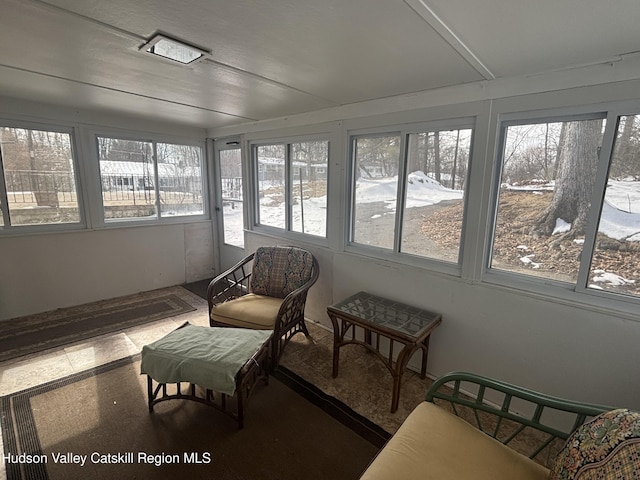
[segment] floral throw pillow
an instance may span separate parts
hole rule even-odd
[[[617,480],[640,479],[640,413],[625,409],[618,409],[601,414],[577,429],[568,439],[563,449],[559,454],[551,471],[550,480]]]
[[[303,285],[311,278],[313,262],[313,257],[310,252],[296,247],[270,246],[272,247],[259,247],[255,253],[251,281],[251,291],[256,294],[282,298]]]

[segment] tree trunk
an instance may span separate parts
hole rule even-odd
[[[545,179],[547,182],[550,178],[549,169],[549,157],[548,153],[549,137],[549,126],[548,122],[545,126],[545,132],[544,153],[544,157],[543,155],[544,161],[544,167]]]
[[[610,178],[623,178],[631,175],[637,178],[636,157],[636,150],[633,144],[635,116],[623,116],[624,124],[620,133],[620,125],[618,128],[618,136],[615,142],[615,147],[613,157],[616,160],[612,162],[609,174]]]
[[[39,166],[36,160],[36,148],[39,147],[34,140],[33,135],[33,131],[29,130],[27,137],[27,142],[30,165],[30,171],[29,173],[32,193],[36,201],[37,206],[47,206],[57,208],[59,207],[59,203],[53,177],[45,175],[43,171],[38,168]]]
[[[455,191],[455,186],[457,170],[457,166],[458,154],[460,139],[460,130],[457,131],[457,132],[455,148],[454,155],[452,171],[451,176],[451,189]]]
[[[566,128],[567,124],[566,122],[562,124],[557,146],[553,169],[553,178],[555,181],[558,177],[559,171],[559,166],[560,158],[566,135]]]
[[[421,169],[427,176],[430,172],[430,166],[431,144],[431,136],[432,134],[428,132],[425,138],[425,147],[424,164]]]
[[[536,232],[547,236],[551,235],[555,227],[557,219],[561,219],[571,224],[570,235],[575,236],[584,234],[596,175],[600,142],[602,134],[602,120],[569,122],[565,126],[559,154],[556,182],[552,201],[550,205],[540,218],[537,224]]]
[[[440,133],[435,131],[434,140],[434,170],[436,180],[438,183],[442,183],[441,174],[441,170],[440,147],[440,143],[439,139]]]

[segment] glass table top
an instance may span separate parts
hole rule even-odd
[[[441,320],[441,315],[364,292],[359,292],[350,297],[330,307],[330,309],[365,321],[369,323],[411,336],[417,336],[427,328]]]

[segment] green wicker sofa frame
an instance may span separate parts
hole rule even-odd
[[[584,428],[590,428],[604,416],[621,412],[607,406],[576,402],[540,393],[504,382],[465,372],[452,372],[436,379],[428,390],[424,401],[417,405],[359,478],[363,480],[387,480],[393,478],[412,480],[457,480],[467,478],[479,480],[543,480],[568,478],[562,474],[566,466],[567,440]],[[610,462],[613,468],[621,462]],[[550,476],[558,472],[561,476]],[[601,428],[598,422],[594,428]]]
[[[580,426],[586,421],[604,412],[613,410],[614,407],[572,401],[544,394],[514,385],[475,374],[464,372],[452,372],[438,378],[428,389],[425,400],[434,404],[447,403],[454,414],[463,418],[485,433],[508,446],[528,429],[536,430],[540,435],[532,435],[527,431],[527,443],[531,444],[534,437],[536,447],[526,454],[529,458],[533,459],[556,440],[564,441]],[[557,427],[557,419],[562,416],[562,427]],[[500,397],[502,401],[498,404],[494,399]],[[471,392],[475,398],[462,392]]]

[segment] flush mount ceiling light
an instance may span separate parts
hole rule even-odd
[[[185,65],[192,64],[204,59],[209,52],[197,47],[190,45],[178,40],[160,34],[156,34],[146,43],[140,47],[140,51],[150,54]]]

